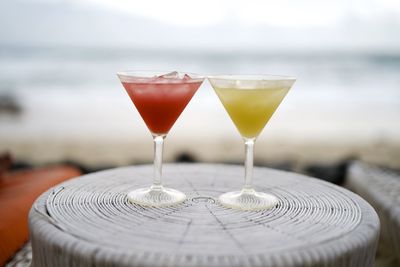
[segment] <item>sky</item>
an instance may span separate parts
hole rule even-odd
[[[91,4],[108,7],[117,10],[135,15],[145,16],[168,23],[187,26],[198,26],[213,25],[234,19],[242,24],[255,25],[259,24],[272,26],[283,27],[305,28],[310,27],[322,27],[338,25],[347,19],[354,19],[363,22],[373,22],[390,16],[399,23],[400,19],[400,3],[396,0],[343,0],[329,1],[307,0],[284,0],[276,1],[254,0],[231,1],[227,0],[206,0],[194,2],[182,0],[158,1],[141,1],[119,0],[112,1],[100,0],[84,0]]]
[[[259,49],[263,50],[292,49],[374,50],[398,51],[400,46],[400,0],[338,0],[334,1],[298,0],[265,1],[255,0],[216,0],[188,1],[177,0],[161,1],[151,0],[147,1],[119,0],[2,0],[0,4],[0,44],[14,44],[94,46],[125,46],[143,48],[207,49],[211,50],[232,49]]]

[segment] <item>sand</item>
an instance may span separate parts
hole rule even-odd
[[[57,140],[53,139],[39,140],[32,140],[28,138],[24,140],[1,139],[0,150],[8,150],[12,152],[15,158],[38,165],[58,162],[67,160],[78,162],[84,165],[93,167],[102,166],[120,166],[152,162],[153,156],[153,147],[150,135],[146,138],[133,140]],[[307,164],[333,164],[343,160],[356,159],[393,168],[400,168],[400,143],[363,143],[351,144],[343,142],[335,143],[328,143],[308,142],[297,143],[287,140],[270,139],[260,140],[256,143],[255,156],[255,165],[277,164],[290,162],[294,167],[300,169]],[[242,163],[244,156],[244,148],[240,138],[225,138],[217,140],[206,139],[193,141],[185,139],[167,138],[164,151],[164,161],[169,162],[174,161],[183,154],[188,155],[200,162]]]
[[[151,136],[139,114],[135,109],[124,91],[116,83],[115,88],[105,91],[88,90],[73,94],[69,91],[56,90],[22,94],[18,98],[23,108],[23,113],[17,116],[8,116],[0,114],[0,151],[10,151],[16,159],[38,164],[44,164],[70,160],[92,166],[119,166],[152,161],[153,151]],[[400,124],[396,123],[400,110],[396,91],[392,91],[392,96],[382,95],[373,90],[365,90],[362,96],[355,92],[343,90],[330,94],[297,88],[287,96],[257,140],[256,147],[255,163],[261,165],[270,163],[291,162],[296,166],[312,163],[332,163],[350,158],[355,158],[389,167],[400,168]],[[244,155],[243,143],[241,138],[218,99],[206,83],[193,98],[168,135],[165,146],[165,161],[173,161],[180,155],[185,153],[202,162],[242,162]]]

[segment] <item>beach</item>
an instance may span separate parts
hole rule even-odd
[[[37,48],[25,48],[23,57],[20,52],[0,53],[3,60],[0,66],[3,75],[0,80],[0,95],[12,97],[21,109],[19,114],[0,112],[0,151],[10,151],[16,159],[40,165],[65,161],[72,161],[91,166],[117,166],[152,162],[153,152],[151,135],[116,77],[116,71],[135,68],[181,69],[201,73],[260,73],[265,72],[297,76],[297,81],[257,140],[255,152],[255,164],[262,165],[290,162],[294,167],[314,163],[327,164],[349,159],[358,159],[393,168],[400,168],[400,125],[396,122],[400,113],[400,82],[397,74],[400,69],[400,58],[373,54],[326,54],[318,55],[295,53],[283,56],[268,54],[257,57],[253,55],[236,57],[227,55],[216,58],[206,53],[189,57],[185,54],[175,53],[169,58],[145,57],[141,58],[133,51],[129,57],[121,58],[118,50],[114,50],[115,58],[85,50],[59,48],[37,56]],[[226,113],[209,83],[205,81],[182,114],[168,135],[165,145],[165,161],[174,161],[185,155],[197,161],[210,162],[239,163],[243,160],[243,141]]]

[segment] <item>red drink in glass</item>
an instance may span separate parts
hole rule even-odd
[[[154,143],[154,173],[153,182],[150,187],[136,189],[126,194],[129,201],[139,205],[160,207],[174,205],[180,203],[186,199],[186,195],[178,190],[164,187],[161,182],[162,170],[162,161],[164,140],[173,125],[192,98],[204,80],[204,77],[194,74],[190,74],[175,71],[171,72],[145,71],[126,71],[117,73],[119,78],[135,106],[152,134]]]
[[[150,131],[154,134],[167,134],[200,86],[202,81],[186,79],[158,79],[153,82],[147,81],[134,80],[127,82],[122,82],[123,85],[137,109]]]

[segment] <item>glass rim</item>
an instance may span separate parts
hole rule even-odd
[[[297,78],[293,76],[286,75],[264,74],[219,74],[217,75],[209,75],[208,74],[207,79],[219,80],[232,81],[255,81],[253,82],[260,81],[295,81]]]
[[[159,76],[171,73],[176,71],[178,73],[179,77],[178,79],[182,79],[185,74],[189,75],[191,79],[183,81],[185,83],[191,83],[203,81],[206,77],[206,76],[195,73],[189,72],[185,72],[174,70],[122,70],[124,71],[119,71],[116,73],[119,78],[121,81],[135,79],[135,82],[139,82],[145,83],[150,81],[147,80],[155,78],[157,76]],[[165,78],[168,79],[174,80],[178,80],[175,78]],[[157,83],[157,81],[152,81],[152,83]],[[163,83],[165,82],[160,82]]]

